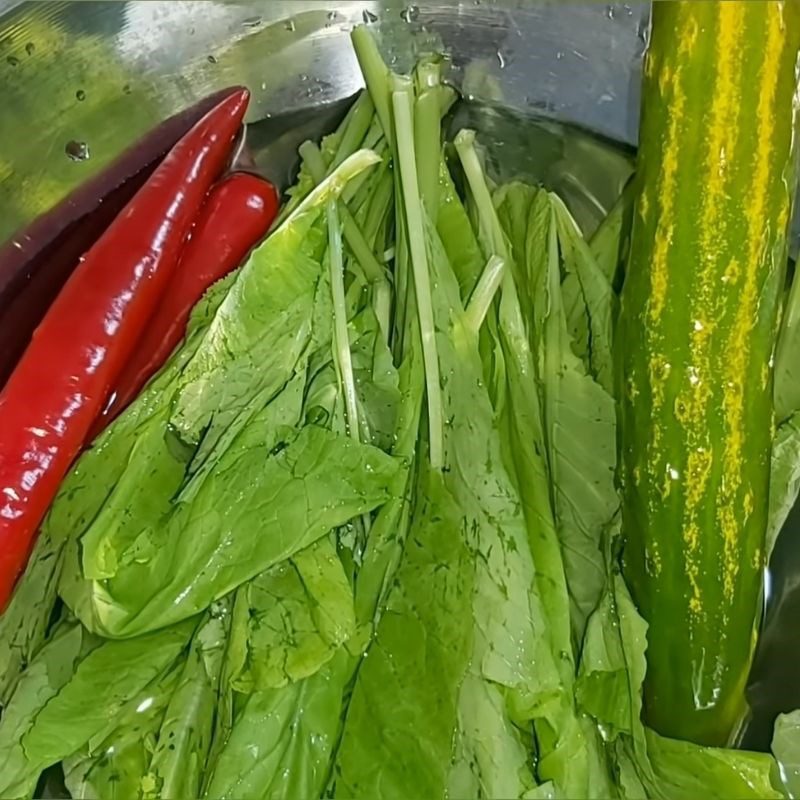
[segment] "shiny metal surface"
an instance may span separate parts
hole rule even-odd
[[[354,25],[366,21],[380,34],[383,50],[396,65],[409,61],[415,50],[443,46],[452,56],[455,78],[467,95],[526,113],[536,113],[579,125],[621,141],[634,141],[638,116],[638,85],[648,12],[648,3],[539,3],[528,0],[445,0],[412,4],[390,0],[266,0],[259,2],[167,0],[115,2],[0,2],[0,226],[0,241],[50,207],[162,119],[212,91],[234,83],[245,83],[253,92],[250,120],[278,117],[312,106],[321,108],[353,94],[362,82],[347,36]]]

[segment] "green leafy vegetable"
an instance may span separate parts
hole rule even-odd
[[[204,331],[233,279],[229,277],[215,285],[193,311],[188,328],[186,342],[172,357],[162,371],[147,387],[136,404],[113,425],[93,446],[92,456],[80,460],[61,488],[56,502],[45,522],[31,558],[29,567],[21,578],[7,610],[0,618],[0,654],[1,686],[0,704],[4,705],[11,693],[21,670],[31,661],[43,644],[56,600],[58,584],[62,573],[64,543],[73,532],[84,529],[98,511],[125,469],[128,455],[154,413],[160,406],[159,399],[180,373],[184,365],[196,350]]]
[[[212,602],[264,570],[304,549],[334,528],[386,502],[397,467],[391,459],[378,450],[310,425],[300,430],[286,429],[283,438],[270,452],[263,444],[269,433],[264,422],[268,415],[262,412],[232,443],[191,504],[179,504],[158,530],[145,529],[121,556],[126,568],[104,583],[85,584],[84,594],[71,596],[73,606],[85,622],[116,635],[129,636],[164,626],[203,610]],[[257,535],[237,538],[234,532],[251,528]]]
[[[394,92],[395,125],[393,138],[397,143],[415,285],[416,311],[422,335],[435,335],[425,359],[428,393],[439,393],[444,426],[431,414],[403,556],[371,646],[359,670],[341,744],[336,772],[336,791],[338,795],[403,797],[416,792],[429,796],[519,796],[536,785],[527,754],[532,740],[521,727],[550,688],[532,666],[544,667],[548,653],[538,643],[535,627],[543,620],[519,500],[503,465],[493,410],[484,381],[477,333],[461,305],[459,283],[448,261],[447,252],[429,218],[414,170],[411,105],[407,90]],[[437,363],[433,378],[428,370],[434,357]]]
[[[592,237],[589,243],[591,252],[602,273],[617,293],[621,288],[624,276],[624,266],[627,254],[632,223],[636,183],[631,179],[625,187],[620,197]]]
[[[78,625],[66,625],[58,628],[51,639],[42,649],[36,658],[22,675],[13,694],[4,709],[0,725],[0,795],[11,798],[30,796],[45,764],[34,762],[29,758],[23,745],[23,738],[33,727],[37,715],[71,678],[75,667],[85,655],[98,645],[96,639]]]
[[[256,797],[291,800],[302,797],[320,797],[327,782],[330,758],[338,727],[345,680],[348,673],[345,655],[341,651],[338,657],[326,665],[312,677],[280,689],[257,691],[243,698],[230,735],[216,760],[212,777],[204,796],[216,800]]]
[[[767,554],[771,553],[779,533],[800,492],[800,429],[797,416],[793,416],[778,428],[777,434],[773,443],[769,497],[769,514],[765,548]]]
[[[242,692],[281,687],[315,674],[354,633],[355,621],[352,591],[331,537],[326,537],[298,553],[290,560],[279,563],[250,582],[247,589],[249,614],[248,627],[247,660],[233,682],[234,687]]]
[[[269,402],[296,371],[303,372],[308,345],[331,338],[313,330],[315,320],[325,327],[329,306],[317,300],[317,285],[322,276],[324,238],[314,233],[321,204],[343,187],[346,180],[374,162],[375,157],[365,152],[350,157],[299,205],[293,216],[250,258],[219,305],[198,346],[178,376],[174,394],[162,390],[160,410],[147,419],[112,492],[92,518],[82,538],[82,571],[75,562],[78,548],[73,544],[61,592],[86,625],[113,635],[133,635],[199,612],[215,599],[274,562],[309,544],[325,530],[308,536],[299,517],[292,519],[296,545],[259,539],[273,553],[252,560],[253,553],[235,553],[220,547],[233,526],[246,525],[257,516],[259,491],[266,502],[277,496],[266,492],[273,482],[291,494],[309,477],[302,469],[294,476],[296,451],[302,458],[309,432],[299,431],[297,445],[269,458],[256,444],[265,436]],[[380,468],[358,484],[358,491],[377,486],[386,475]],[[81,465],[87,471],[105,458],[103,448],[85,455]],[[365,451],[350,462],[353,469],[376,466]],[[352,506],[357,515],[386,499],[380,491],[374,500]],[[346,501],[328,512],[334,523],[351,508]],[[262,480],[241,488],[245,495],[237,496],[238,486],[256,470]],[[310,450],[339,458],[319,441]],[[255,466],[265,459],[273,469],[264,473]],[[319,504],[329,507],[319,485],[316,490]],[[189,538],[191,559],[180,558]],[[336,495],[343,485],[334,482],[326,487]],[[182,574],[173,569],[172,560],[181,561]],[[187,458],[186,446],[198,449]],[[274,524],[289,522],[285,516]]]
[[[6,708],[22,672],[42,646],[55,602],[62,555],[60,546],[44,532],[37,540],[30,558],[26,572],[18,584],[8,608],[0,617],[0,707]]]
[[[613,400],[603,388],[588,375],[572,351],[563,310],[557,242],[555,211],[548,195],[532,187],[513,183],[499,191],[495,203],[519,273],[521,307],[530,321],[529,335],[541,401],[542,418],[553,509],[562,550],[570,600],[574,637],[580,641],[588,617],[598,602],[604,578],[600,544],[601,533],[619,505],[613,478],[616,461],[615,412]]]
[[[71,627],[45,647],[21,679],[0,724],[0,752],[6,753],[7,763],[0,776],[0,795],[11,797],[24,796],[31,791],[41,771],[75,752],[116,719],[129,700],[170,668],[188,642],[196,623],[189,620],[178,625],[135,640],[97,642],[78,626]],[[68,647],[67,658],[62,652]]]
[[[775,382],[774,393],[776,418],[780,424],[800,409],[800,372],[797,355],[800,344],[800,280],[795,270],[783,312],[783,317],[775,355]]]
[[[788,797],[793,798],[800,797],[800,711],[795,711],[788,714],[780,714],[775,723],[774,733],[772,743],[772,750],[778,765],[780,782],[783,786]]]
[[[735,797],[757,800],[764,798],[779,798],[783,795],[772,786],[771,774],[774,763],[769,755],[716,748],[702,748],[692,743],[666,739],[648,730],[647,735],[648,749],[656,781],[649,788],[649,796],[665,800],[690,800],[699,796],[723,800]]]
[[[617,300],[610,282],[596,262],[576,223],[561,200],[555,196],[550,196],[555,212],[558,238],[567,274],[561,288],[569,330],[582,332],[585,324],[585,340],[579,342],[573,337],[573,343],[585,361],[586,367],[608,394],[613,394],[613,322],[616,315]]]
[[[72,796],[89,800],[103,800],[107,797],[123,800],[145,796],[151,786],[148,776],[148,767],[151,761],[159,729],[179,676],[180,668],[177,663],[172,669],[133,698],[109,725],[90,739],[85,746],[62,762],[65,784]]]
[[[548,700],[537,708],[533,721],[537,739],[538,777],[553,780],[552,791],[569,796],[585,796],[597,782],[593,777],[600,772],[598,753],[591,745],[597,734],[579,718],[574,702],[575,663],[570,638],[569,600],[549,488],[546,460],[546,446],[538,397],[534,360],[513,276],[522,277],[491,201],[491,197],[469,134],[462,132],[457,139],[457,146],[472,194],[480,239],[485,253],[510,264],[509,274],[504,280],[498,311],[496,335],[501,346],[505,371],[505,385],[499,392],[504,398],[498,415],[503,435],[504,458],[511,475],[515,475],[528,530],[528,542],[536,570],[535,582],[543,603],[547,625],[541,634],[558,674],[552,676]],[[525,226],[525,220],[517,219],[516,224]],[[548,242],[542,241],[539,246],[545,248]]]
[[[22,743],[28,758],[32,763],[51,764],[75,750],[115,717],[130,697],[145,687],[171,665],[186,645],[196,624],[195,620],[189,620],[178,625],[133,641],[107,641],[87,655],[77,667],[73,676],[38,713],[32,727],[23,738]],[[93,702],[86,702],[90,696]]]
[[[144,796],[178,800],[179,798],[198,797],[210,747],[214,716],[219,690],[219,683],[227,634],[229,627],[230,601],[226,600],[214,605],[195,633],[164,714],[147,776],[142,779]]]

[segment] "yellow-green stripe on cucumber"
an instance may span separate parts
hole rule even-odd
[[[648,665],[644,702],[646,721],[662,734],[719,746],[731,741],[746,712],[744,691],[755,642],[764,559],[769,463],[773,427],[771,363],[786,265],[786,239],[794,187],[795,68],[800,40],[800,12],[793,2],[655,2],[650,48],[646,59],[637,175],[638,189],[630,252],[617,337],[625,573],[638,606],[648,622]]]

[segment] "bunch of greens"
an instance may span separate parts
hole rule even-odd
[[[26,573],[0,625],[0,797],[31,797],[44,770],[60,764],[68,792],[75,798],[576,797],[616,798],[779,797],[797,787],[797,721],[780,719],[773,756],[668,741],[645,728],[640,719],[647,633],[620,573],[612,369],[621,243],[631,198],[626,194],[591,241],[586,242],[563,202],[544,189],[519,182],[495,187],[486,175],[472,131],[444,143],[441,124],[456,99],[438,57],[422,57],[411,76],[392,75],[364,28],[352,36],[367,86],[336,133],[301,148],[302,168],[277,227],[236,274],[213,288],[194,313],[186,341],[136,402],[77,463],[49,515]],[[786,356],[798,331],[788,314],[777,364],[781,416],[772,483],[772,529],[777,532],[800,485],[800,396]]]

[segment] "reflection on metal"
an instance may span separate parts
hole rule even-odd
[[[452,56],[456,79],[474,99],[497,102],[520,113],[535,113],[574,123],[621,141],[632,142],[636,132],[639,74],[648,4],[616,5],[613,15],[600,3],[543,4],[524,0],[446,0],[414,3],[413,14],[407,1],[267,0],[244,2],[181,0],[16,3],[0,0],[0,98],[0,241],[63,198],[74,187],[101,168],[157,122],[217,88],[244,83],[254,92],[249,121],[286,115],[311,106],[322,108],[352,95],[362,82],[348,39],[351,28],[366,21],[379,33],[386,56],[399,68],[413,56],[414,49],[443,45]],[[64,152],[70,141],[85,142],[92,158],[75,161]]]

